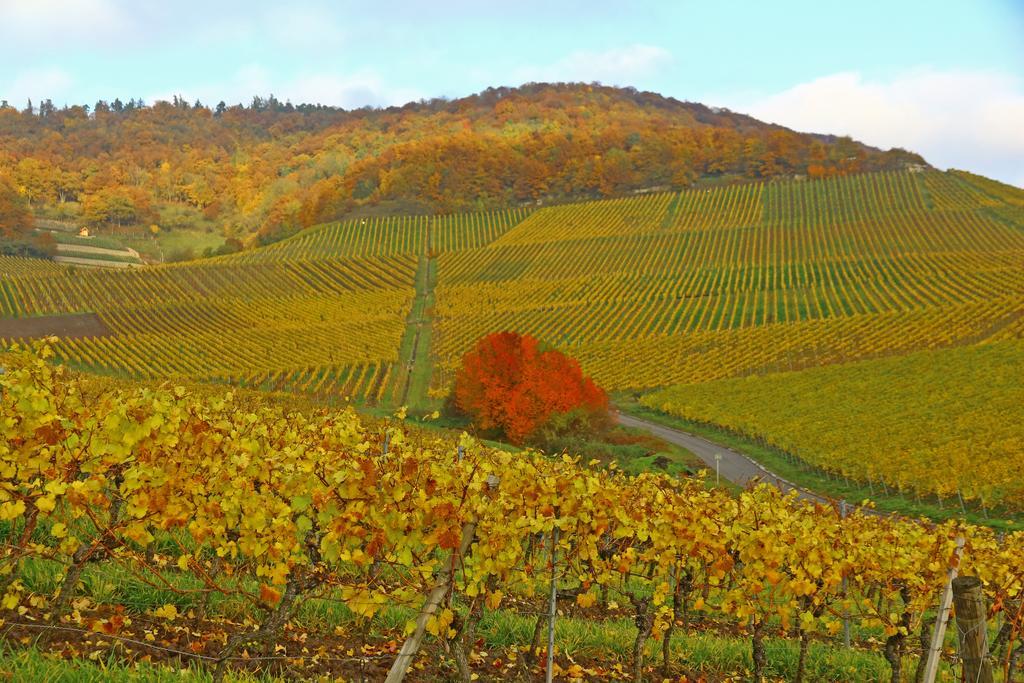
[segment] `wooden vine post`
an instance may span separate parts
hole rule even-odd
[[[433,587],[427,597],[417,619],[414,631],[403,644],[386,678],[384,683],[401,683],[418,652],[425,634],[428,621],[437,611],[449,589],[451,580],[459,560],[466,555],[474,538],[477,523],[474,518],[463,526],[460,544],[457,550],[453,551],[450,561],[443,566],[438,573]],[[487,479],[487,487],[492,490],[498,486],[499,478],[492,474]]]
[[[552,528],[551,543],[551,559],[550,594],[548,620],[548,637],[546,671],[545,682],[549,683],[553,682],[555,625],[557,610],[557,591],[556,560],[558,537],[558,529],[557,525]]]
[[[851,621],[849,609],[844,606],[842,615],[843,621],[843,637],[844,647],[848,649],[851,647]],[[841,587],[844,603],[848,598],[848,578],[844,575],[842,579]],[[847,516],[847,501],[844,499],[840,501],[840,519],[845,520]]]
[[[953,599],[953,590],[952,583],[957,577],[960,558],[964,547],[965,541],[961,535],[956,538],[956,546],[945,586],[941,597],[935,625],[932,632],[932,636],[924,670],[923,683],[934,683],[937,673],[950,609]]]
[[[963,576],[953,580],[952,585],[953,598],[955,606],[955,615],[963,667],[964,679],[967,683],[993,683],[993,671],[992,664],[988,656],[987,627],[987,611],[983,593],[981,580],[976,577]]]

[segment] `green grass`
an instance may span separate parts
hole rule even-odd
[[[123,236],[103,235],[103,228],[98,228],[98,234],[86,239],[72,233],[57,231],[51,232],[56,242],[60,244],[116,249],[132,248],[148,259],[160,262],[165,262],[190,250],[194,258],[201,258],[206,249],[214,250],[225,244],[225,237],[218,231],[182,228],[163,230],[153,237],[148,230],[140,228],[137,235]],[[135,260],[129,257],[117,257],[108,255],[84,254],[80,257],[101,260]],[[66,256],[79,256],[79,254],[67,252]]]
[[[49,655],[33,646],[22,649],[0,648],[0,680],[32,682],[43,681],[50,683],[130,683],[140,682],[153,683],[204,683],[212,680],[212,672],[193,666],[179,668],[167,665],[129,664],[119,661],[113,657],[97,660],[80,658],[76,659],[64,659]],[[281,679],[271,677],[228,674],[224,680],[248,683],[276,681]]]
[[[0,678],[15,681],[46,681],[55,683],[190,682],[201,683],[213,680],[211,672],[196,665],[182,666],[125,663],[112,655],[104,659],[63,659],[49,655],[34,647],[0,650]],[[556,622],[556,652],[575,658],[593,657],[605,665],[610,665],[609,654],[627,664],[636,630],[627,619],[602,623],[563,617]],[[675,668],[710,674],[731,674],[749,670],[751,666],[750,644],[747,639],[697,633],[673,635],[671,649]],[[807,666],[807,681],[888,681],[888,665],[878,654],[854,649],[846,650],[815,642],[810,647]],[[486,613],[477,630],[487,649],[508,648],[530,641],[534,619],[506,612]],[[796,642],[770,639],[766,643],[769,677],[791,679],[796,669],[798,651]],[[400,628],[413,614],[413,610],[386,610],[377,619],[380,628],[390,631]],[[282,680],[268,675],[253,676],[235,672],[227,675],[226,680],[241,683],[267,682]],[[645,663],[650,666],[660,665],[660,642],[649,641]],[[430,648],[433,644],[428,640],[424,647]]]
[[[36,229],[40,229],[54,231],[71,234],[77,234],[80,227],[77,221],[68,216],[53,212],[47,211],[47,207],[38,207],[35,219],[35,225]]]
[[[564,450],[587,461],[595,457],[606,463],[614,461],[623,471],[632,474],[647,472],[687,476],[707,467],[701,459],[684,448],[649,435],[643,430],[619,426],[615,429],[620,433],[637,436],[642,439],[641,443],[634,444],[612,443],[608,437],[596,436],[591,439],[575,442],[566,446]],[[443,413],[436,419],[425,419],[426,411],[410,412],[407,421],[412,422],[419,428],[437,431],[474,431],[471,421],[465,417]],[[520,448],[506,442],[485,438],[480,440],[489,446],[510,452],[518,452]],[[378,407],[362,411],[381,418],[390,418],[393,408]],[[727,482],[723,482],[723,486],[736,491],[740,489]]]
[[[582,457],[585,462],[595,457],[605,463],[614,462],[626,473],[635,475],[646,472],[661,473],[678,476],[690,476],[706,466],[701,459],[686,449],[653,436],[641,429],[617,426],[604,433],[583,440],[575,439],[568,441],[561,450]]]
[[[431,354],[432,328],[432,319],[429,314],[434,304],[434,291],[437,275],[437,266],[435,258],[427,258],[422,289],[418,288],[417,295],[422,298],[418,317],[422,321],[417,339],[417,344],[415,360],[409,380],[409,388],[406,402],[411,410],[424,413],[432,411],[440,407],[440,402],[428,396],[433,370]]]
[[[971,523],[1009,531],[1021,529],[1020,521],[993,518],[975,510],[967,509],[966,514],[958,507],[954,507],[949,503],[940,507],[937,502],[924,499],[918,500],[886,491],[881,486],[871,487],[828,474],[776,449],[735,433],[710,425],[698,423],[663,413],[639,404],[630,394],[620,394],[613,399],[622,412],[666,426],[688,432],[745,454],[773,473],[810,491],[836,499],[856,503],[870,499],[878,511],[897,513],[909,517],[923,517],[934,520],[964,519]]]
[[[194,258],[200,258],[206,249],[216,249],[225,243],[225,238],[219,231],[209,232],[204,230],[180,229],[163,230],[154,237],[147,233],[136,238],[125,239],[125,244],[135,249],[141,254],[156,261],[165,262],[177,254],[180,254],[190,249]]]
[[[429,320],[421,326],[417,341],[416,357],[409,380],[409,390],[405,401],[411,411],[422,413],[427,413],[440,408],[441,402],[428,396],[432,375],[432,365],[429,357],[431,345],[432,326]]]
[[[415,281],[415,296],[406,319],[406,327],[399,345],[398,361],[391,381],[391,385],[385,395],[384,407],[391,409],[397,408],[407,400],[407,396],[411,391],[411,380],[408,365],[415,350],[418,354],[419,337],[423,332],[420,327],[429,327],[429,324],[420,326],[420,322],[424,317],[426,310],[426,296],[429,285],[429,259],[425,256],[420,256]]]
[[[28,643],[26,649],[0,650],[0,678],[6,671],[16,680],[91,681],[182,680],[207,681],[210,675],[196,666],[179,670],[171,666],[130,665],[112,653],[99,659],[63,661],[47,656]],[[119,564],[105,562],[87,567],[78,595],[99,603],[124,605],[130,613],[141,613],[165,604],[175,604],[182,612],[199,606],[199,593],[187,594],[202,586],[196,578],[171,568],[161,572],[174,590],[158,588],[140,580]],[[881,631],[861,628],[854,621],[854,648],[846,649],[835,640],[814,640],[809,651],[807,681],[888,681],[888,666],[880,654]],[[556,647],[559,654],[609,665],[616,660],[627,666],[636,632],[632,619],[625,616],[600,620],[560,615],[556,621]],[[687,632],[675,632],[671,642],[673,666],[678,670],[716,675],[734,675],[751,669],[750,641],[747,636],[697,628]],[[416,613],[415,606],[387,606],[368,623],[356,617],[335,595],[304,600],[293,622],[300,628],[325,633],[339,627],[366,633],[370,642],[382,642],[397,637]],[[506,608],[485,612],[477,630],[485,650],[520,647],[530,642],[536,617]],[[797,666],[798,640],[769,637],[766,642],[769,677],[791,679]],[[58,585],[62,568],[57,562],[28,558],[21,574],[28,591],[51,595]],[[242,599],[212,594],[207,613],[235,620],[260,619],[260,612]],[[661,643],[650,639],[645,660],[648,665],[660,664]],[[429,636],[424,646],[434,656],[442,656],[438,644]],[[629,602],[613,587],[609,597],[623,605]],[[251,681],[276,680],[268,677],[240,677],[228,680]],[[257,591],[255,580],[245,579],[244,589]],[[907,656],[904,668],[912,671],[917,659]],[[465,602],[457,595],[453,604],[464,613]],[[948,630],[946,643],[951,646],[954,630]],[[544,589],[544,579],[539,577],[535,588]]]
[[[421,255],[415,282],[416,294],[407,317],[407,324],[399,348],[399,360],[384,403],[386,407],[397,408],[404,403],[414,415],[424,415],[440,408],[441,402],[428,397],[428,393],[433,371],[431,353],[432,321],[429,314],[434,302],[433,288],[436,281],[436,260]],[[412,372],[408,372],[408,364],[416,352]]]
[[[54,240],[59,244],[104,248],[118,250],[125,250],[125,245],[119,240],[112,237],[80,237],[76,234],[57,231],[46,231],[53,236]]]

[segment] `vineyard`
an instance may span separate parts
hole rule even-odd
[[[2,552],[2,604],[5,633],[73,656],[105,656],[114,648],[123,661],[187,661],[220,677],[228,671],[260,672],[305,679],[323,676],[382,680],[388,670],[420,672],[415,677],[495,680],[543,671],[542,627],[549,621],[595,624],[631,644],[619,656],[608,650],[590,656],[563,630],[555,630],[553,665],[560,679],[641,679],[648,676],[716,675],[696,666],[685,644],[697,628],[744,639],[753,672],[799,680],[874,680],[911,674],[923,655],[917,644],[933,618],[958,535],[967,541],[959,567],[981,579],[999,625],[991,640],[1001,668],[1012,669],[1021,625],[1023,532],[997,536],[990,529],[951,524],[937,526],[802,503],[765,486],[734,496],[694,480],[655,475],[629,476],[572,459],[494,450],[470,439],[414,429],[405,421],[368,421],[351,410],[292,411],[171,384],[127,388],[78,376],[66,368],[38,362],[52,352],[46,347],[3,357],[0,465],[0,520],[7,540]],[[506,625],[505,648],[482,650],[497,623]],[[791,665],[765,655],[790,643],[800,652]],[[835,670],[845,628],[858,648]],[[942,680],[958,680],[959,662],[946,657]],[[551,586],[559,613],[547,613]]]
[[[421,256],[430,251],[475,248],[491,242],[528,214],[526,209],[433,217],[368,218],[327,225],[263,249],[204,261],[129,272],[95,272],[70,269],[38,260],[0,256],[0,317],[11,319],[89,312],[97,314],[111,334],[62,340],[54,347],[58,361],[105,374],[146,379],[178,377],[374,404],[388,401],[403,377],[397,366]],[[15,333],[2,344],[19,340]]]
[[[509,329],[532,334],[574,354],[599,383],[611,389],[640,390],[672,384],[692,383],[1021,337],[1024,322],[1024,222],[1019,222],[1024,192],[967,174],[926,170],[854,175],[830,179],[727,186],[539,209],[486,247],[439,254],[435,330],[436,390],[449,385],[453,366],[474,340],[492,330]]]
[[[612,390],[639,390],[753,375],[1020,337],[1024,331],[1024,199],[1019,191],[968,173],[926,171],[861,174],[823,180],[740,184],[578,204],[468,214],[356,218],[311,229],[268,247],[192,263],[121,273],[87,273],[9,256],[0,260],[0,316],[15,317],[94,311],[114,333],[109,336],[60,342],[57,356],[79,367],[143,378],[176,376],[380,402],[394,396],[387,388],[400,384],[404,334],[426,315],[432,329],[425,362],[432,363],[434,396],[448,389],[457,360],[480,336],[503,328],[531,334],[576,356],[599,383]],[[437,273],[429,307],[408,320],[418,268]]]
[[[798,181],[760,182],[635,195],[620,199],[466,214],[355,218],[314,228],[267,247],[201,261],[122,272],[88,272],[34,259],[0,257],[0,312],[9,342],[18,338],[17,323],[30,317],[93,313],[103,334],[68,337],[54,345],[57,360],[106,375],[147,379],[182,378],[371,404],[428,406],[450,388],[454,366],[477,339],[496,330],[532,334],[579,359],[585,371],[608,390],[637,392],[682,384],[662,402],[673,412],[756,436],[818,468],[871,484],[877,479],[914,495],[1021,506],[1019,479],[1009,464],[982,485],[966,467],[960,481],[938,481],[927,473],[928,463],[970,460],[968,452],[1005,464],[1021,451],[1013,419],[979,435],[954,418],[925,434],[907,430],[871,450],[876,461],[860,458],[854,430],[828,446],[817,431],[787,424],[770,410],[800,403],[775,401],[793,371],[874,360],[895,372],[916,372],[915,389],[936,396],[923,381],[942,384],[942,375],[921,372],[914,362],[886,366],[881,360],[932,350],[996,346],[1013,357],[1024,330],[1024,192],[968,173],[907,170]],[[966,373],[962,390],[1001,406],[1014,393],[998,381]],[[742,406],[727,398],[744,377],[765,379]],[[675,404],[680,396],[699,396],[704,402],[682,411]],[[871,388],[883,396],[888,384]]]
[[[286,389],[342,399],[378,401],[386,390],[404,330],[404,317],[412,301],[416,262],[413,257],[385,256],[356,259],[314,259],[254,264],[233,261],[177,265],[125,272],[82,271],[69,269],[29,271],[22,263],[11,264],[0,288],[0,313],[16,317],[96,312],[113,334],[88,338],[64,338],[54,347],[58,360],[105,374],[143,378],[185,377],[276,390]]]
[[[765,442],[822,469],[876,486],[881,493],[883,481],[910,495],[933,496],[956,509],[965,499],[989,506],[1007,506],[1019,511],[1024,500],[1024,485],[1019,472],[1024,441],[1024,342],[1020,340],[968,347],[961,347],[855,363],[675,387],[643,396],[643,404],[697,422],[717,425]]]
[[[54,347],[58,360],[103,374],[146,379],[178,377],[373,404],[390,401],[389,390],[401,384],[401,373],[396,369],[420,257],[428,252],[478,247],[491,242],[528,214],[526,209],[433,217],[368,218],[327,225],[259,250],[192,263],[121,273],[74,270],[36,259],[0,257],[0,318],[14,319],[86,312],[96,313],[112,334],[62,340]],[[15,333],[1,343],[18,341]]]
[[[744,669],[793,680],[878,680],[913,676],[958,536],[966,538],[962,569],[983,579],[997,629],[990,636],[1005,676],[1019,664],[1024,535],[953,523],[937,525],[800,502],[766,486],[734,495],[701,481],[649,474],[633,478],[593,462],[492,449],[469,438],[322,406],[347,402],[395,407],[430,382],[442,394],[461,355],[481,336],[502,329],[532,334],[578,358],[586,372],[611,390],[660,390],[641,399],[646,405],[756,439],[827,473],[952,506],[979,505],[1012,515],[1020,511],[1024,340],[1024,194],[976,176],[927,170],[854,175],[824,180],[740,184],[538,208],[439,216],[366,217],[320,226],[264,248],[192,262],[125,271],[80,270],[31,259],[0,257],[0,314],[7,330],[85,319],[99,333],[62,337],[37,351],[4,356],[0,461],[0,605],[10,638],[73,655],[118,657],[133,665],[168,659],[213,673],[377,679],[409,665],[429,679],[529,677],[543,671],[552,575],[558,621],[552,666],[566,679],[640,679],[653,675],[726,677]],[[709,638],[741,648],[728,657],[697,658]],[[954,681],[961,663],[947,651],[940,678]]]
[[[251,263],[284,260],[296,260],[359,256],[376,256],[402,254],[419,255],[430,251],[452,251],[476,248],[489,244],[530,213],[525,209],[503,211],[435,216],[370,217],[329,224],[305,231],[289,239],[258,250],[227,257],[227,261]]]

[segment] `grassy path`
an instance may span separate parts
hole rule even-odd
[[[89,246],[78,244],[58,243],[55,248],[59,252],[65,252],[75,254],[84,254],[100,256],[111,256],[126,259],[130,259],[139,260],[139,253],[133,249],[128,248],[122,249],[117,249],[95,246]]]
[[[144,266],[141,262],[135,261],[117,260],[110,257],[93,256],[88,258],[75,256],[57,255],[52,259],[57,262],[72,265],[111,268],[130,268]]]
[[[385,407],[394,408],[404,404],[408,395],[413,366],[422,330],[422,320],[426,302],[429,261],[424,254],[420,257],[415,280],[415,295],[407,317],[405,330],[400,344],[398,358],[390,389],[386,396]]]
[[[418,294],[419,302],[419,310],[412,350],[408,363],[408,373],[403,396],[401,403],[414,412],[428,412],[436,408],[438,402],[428,396],[433,367],[431,354],[432,332],[432,311],[434,303],[434,288],[436,281],[436,260],[427,256],[424,266],[422,291]]]
[[[431,343],[432,335],[432,322],[431,313],[434,302],[434,290],[437,274],[436,259],[430,256],[430,236],[428,231],[426,253],[421,255],[416,274],[415,287],[416,293],[407,319],[406,330],[400,345],[398,367],[390,394],[389,407],[407,406],[412,412],[429,412],[437,407],[438,402],[427,395],[432,375]]]

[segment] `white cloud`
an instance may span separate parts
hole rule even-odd
[[[49,98],[59,107],[66,103],[63,99],[64,95],[72,84],[73,80],[67,72],[58,67],[31,69],[21,72],[9,83],[0,84],[0,98],[8,101],[10,105],[21,108],[25,105],[26,101],[31,98],[36,107],[42,99]]]
[[[95,41],[106,39],[125,32],[132,22],[112,0],[0,0],[0,39],[7,43],[32,46],[39,51],[57,45],[62,41],[85,39]]]
[[[635,44],[621,48],[615,48],[600,52],[588,51],[576,51],[551,64],[521,68],[515,71],[516,81],[598,81],[610,85],[631,85],[654,74],[658,70],[672,61],[672,54],[661,47],[643,44]]]
[[[779,93],[763,96],[742,95],[720,98],[716,102],[766,121],[781,124],[796,130],[849,135],[868,144],[884,148],[903,147],[919,153],[935,166],[963,168],[1024,187],[1024,84],[1020,78],[1006,72],[990,71],[919,69],[884,80],[867,78],[856,72],[837,73],[800,84]]]

